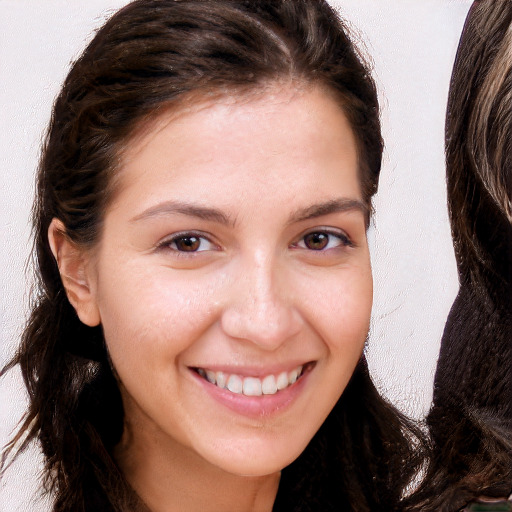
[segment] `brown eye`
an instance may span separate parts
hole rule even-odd
[[[161,245],[161,247],[165,247],[178,252],[192,253],[215,250],[216,246],[208,238],[192,233],[183,233],[181,234],[177,234],[170,239],[164,241]]]
[[[194,252],[198,250],[200,246],[201,242],[200,238],[195,236],[190,236],[186,237],[182,237],[175,240],[174,241],[177,250],[181,251],[190,252]]]
[[[303,236],[296,245],[297,247],[314,251],[324,251],[326,250],[354,246],[349,237],[342,232],[318,231],[313,231]]]
[[[329,236],[327,233],[319,232],[315,232],[309,234],[304,237],[304,243],[307,248],[313,250],[322,250],[328,245],[329,241]]]

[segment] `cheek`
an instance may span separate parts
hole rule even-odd
[[[309,323],[315,328],[331,351],[346,350],[352,347],[356,350],[361,349],[368,334],[373,297],[373,284],[370,265],[369,264],[347,269],[342,269],[336,272],[327,273],[313,281],[303,283],[302,293],[308,306],[304,313],[308,318]]]
[[[135,265],[125,265],[123,272],[105,272],[101,280],[101,287],[98,291],[98,302],[106,343],[115,366],[129,366],[133,369],[140,366],[142,361],[150,367],[169,365],[180,353],[188,348],[215,319],[215,303],[213,299],[216,287],[214,282],[199,282],[192,280],[185,273],[177,274],[166,267],[152,268],[150,272]]]

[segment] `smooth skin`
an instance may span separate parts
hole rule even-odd
[[[101,323],[112,362],[117,373],[125,409],[125,432],[115,455],[127,479],[153,512],[195,511],[214,512],[272,511],[281,470],[301,453],[326,418],[346,386],[361,355],[368,331],[372,300],[372,279],[366,235],[366,209],[359,186],[357,147],[352,130],[338,103],[322,88],[269,87],[264,94],[195,105],[186,111],[165,113],[136,137],[122,156],[116,192],[105,214],[101,239],[91,251],[77,249],[63,234],[64,226],[55,218],[48,233],[69,297],[83,323],[93,326]],[[194,369],[202,368],[261,376],[308,363],[308,372],[288,390],[290,398],[284,406],[274,407],[269,397],[250,397],[251,404],[270,403],[259,414],[242,406],[232,409],[216,398],[218,388],[202,379]]]

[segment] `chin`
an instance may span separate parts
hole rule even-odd
[[[236,475],[247,477],[260,477],[278,473],[283,469],[290,464],[303,452],[307,445],[302,443],[299,447],[295,446],[288,446],[283,442],[276,447],[274,443],[265,447],[258,446],[251,450],[246,447],[237,451],[236,446],[232,446],[228,449],[224,450],[220,457],[216,454],[208,457],[213,464],[223,471]]]

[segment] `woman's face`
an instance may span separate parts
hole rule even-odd
[[[265,475],[279,471],[302,452],[340,397],[361,355],[368,329],[372,298],[372,280],[365,228],[365,211],[358,180],[356,145],[352,130],[337,103],[318,88],[300,92],[286,89],[243,101],[221,101],[177,114],[165,115],[133,143],[122,159],[119,188],[106,213],[101,240],[87,267],[93,300],[120,383],[132,443],[143,436],[149,452],[153,448],[197,456],[199,460],[238,475]]]

